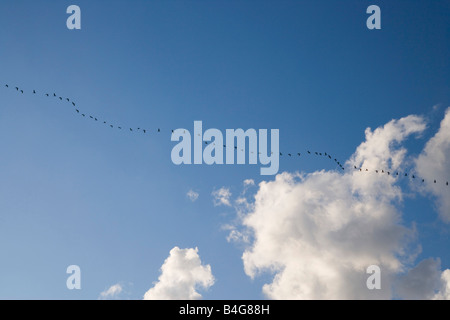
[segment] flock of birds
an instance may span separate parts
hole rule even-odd
[[[125,128],[119,125],[112,124],[102,120],[97,117],[81,112],[74,101],[68,98],[64,98],[54,93],[43,93],[47,97],[52,97],[65,102],[71,105],[76,113],[85,118],[92,119],[90,120],[101,122],[111,128],[115,128],[119,130],[127,129],[131,132],[141,132],[145,134],[153,132],[160,134],[162,130],[158,128],[151,130],[143,128]],[[409,178],[409,179],[418,181],[425,184],[425,179],[418,177],[414,174],[410,174],[407,172],[393,172],[386,170],[372,170],[360,168],[354,166],[354,170],[361,172],[366,172],[373,171],[378,174],[385,174],[389,176]],[[307,149],[306,154],[313,156],[321,156],[333,161],[340,170],[345,170],[343,164],[336,158],[335,158],[330,154],[326,152],[313,152]],[[279,156],[297,157],[297,158],[302,156],[301,152],[293,153],[284,153],[280,152]],[[12,89],[21,94],[25,94],[24,90],[16,86],[10,86],[9,84],[5,84],[5,88]],[[39,94],[34,89],[31,91],[33,95]],[[438,179],[433,179],[434,184],[438,183]],[[449,185],[448,181],[444,181],[445,186]],[[222,147],[226,148],[225,143]],[[171,130],[173,134],[175,130]],[[208,142],[204,143],[208,145]],[[237,149],[236,145],[234,148]]]

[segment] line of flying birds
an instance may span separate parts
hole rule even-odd
[[[75,102],[68,98],[64,98],[60,96],[55,93],[45,93],[44,95],[47,97],[53,97],[71,104],[75,108],[75,112],[83,117],[88,117],[96,122],[100,120],[96,117],[82,113],[77,107]],[[420,178],[413,174],[404,173],[398,172],[392,172],[385,170],[373,170],[377,173],[386,174],[389,176],[402,177],[408,177],[412,179],[420,181],[423,183],[425,182],[425,178]],[[329,153],[325,152],[313,152],[307,149],[306,153],[309,155],[322,156],[334,161],[337,166],[342,170],[345,170],[341,162],[336,158],[332,157]],[[150,130],[137,127],[139,128],[129,128],[129,132],[140,131],[144,133],[144,134],[152,132]],[[14,89],[24,95],[24,90],[16,86],[14,87],[10,87],[9,84],[5,84],[5,87]],[[300,157],[303,153],[298,152],[296,153],[284,153],[289,157]],[[116,128],[122,131],[122,126],[119,126],[107,123],[107,121],[103,121],[103,124],[109,125],[110,128]],[[358,168],[357,166],[354,166],[354,170],[357,170],[361,172],[369,172],[369,169]],[[157,127],[156,132],[161,134],[161,129]],[[37,94],[37,91],[33,89],[31,94]],[[433,178],[433,183],[437,185],[437,180]],[[450,184],[446,180],[445,185],[447,186]],[[285,156],[281,151],[279,156]],[[226,144],[222,146],[226,149]],[[173,134],[174,130],[171,130]],[[205,144],[209,144],[206,141]],[[234,148],[237,149],[236,145]]]

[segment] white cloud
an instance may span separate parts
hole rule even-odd
[[[440,289],[438,293],[432,298],[435,300],[450,300],[450,269],[446,269],[441,275],[441,280]]]
[[[224,187],[221,188],[212,192],[213,200],[215,206],[223,205],[227,206],[231,206],[230,199],[232,195],[229,189]]]
[[[402,212],[398,209],[402,202],[403,194],[394,177],[386,175],[382,177],[373,172],[363,173],[351,170],[343,173],[331,171],[319,171],[307,175],[283,173],[276,176],[275,181],[261,182],[254,198],[246,213],[239,212],[241,227],[230,228],[229,240],[238,239],[243,234],[251,234],[250,244],[244,252],[242,257],[246,274],[253,278],[264,272],[273,274],[273,280],[263,286],[263,292],[268,298],[279,299],[355,299],[392,298],[394,278],[407,270],[406,266],[414,260],[419,250],[415,243],[416,232],[414,226],[409,227],[402,224]],[[417,116],[409,116],[398,120],[394,120],[375,130],[366,129],[366,141],[360,145],[347,164],[376,169],[399,169],[404,164],[406,151],[400,144],[411,135],[422,133],[426,126],[422,118]],[[366,286],[366,267],[374,264],[381,267],[382,290],[368,290]]]
[[[450,108],[448,108],[444,118],[441,123],[438,132],[427,143],[423,151],[416,160],[416,170],[419,175],[425,179],[425,184],[424,189],[434,195],[437,199],[437,205],[440,216],[445,222],[450,222],[450,198],[449,194],[450,190],[450,186],[446,186],[446,182],[450,182]],[[435,179],[437,183],[433,183]]]
[[[144,300],[182,300],[186,299],[191,300],[202,298],[201,294],[196,291],[200,288],[207,289],[214,284],[214,278],[212,274],[210,265],[203,265],[198,254],[198,249],[189,248],[185,249],[174,247],[170,252],[169,256],[164,262],[161,268],[161,274],[154,286],[147,291],[144,296]]]
[[[104,300],[113,299],[117,299],[119,295],[123,290],[123,289],[122,285],[118,283],[118,284],[113,285],[104,291],[100,293],[99,299]]]
[[[244,186],[254,186],[255,184],[254,180],[252,179],[245,179],[243,182]]]
[[[189,190],[187,193],[187,197],[193,202],[194,202],[198,199],[199,195],[200,194],[192,190]]]

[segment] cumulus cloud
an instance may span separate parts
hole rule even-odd
[[[229,189],[224,187],[221,188],[212,192],[212,193],[214,205],[217,206],[223,205],[227,206],[231,206],[230,199],[232,195]]]
[[[199,193],[196,192],[192,190],[190,190],[187,192],[187,196],[190,201],[195,202],[198,198],[199,197]]]
[[[388,299],[395,296],[394,284],[399,275],[405,273],[420,251],[416,241],[415,225],[407,226],[403,224],[401,208],[403,193],[395,177],[386,175],[381,176],[372,171],[363,174],[354,170],[348,170],[344,173],[322,170],[311,174],[285,173],[277,175],[274,181],[259,183],[259,189],[250,204],[238,209],[248,208],[246,213],[238,212],[239,224],[229,228],[228,240],[235,240],[250,234],[249,243],[242,256],[245,273],[253,278],[266,272],[273,275],[272,280],[263,286],[263,292],[268,298],[277,299]],[[398,120],[394,120],[375,130],[367,129],[365,142],[361,144],[347,162],[347,165],[373,169],[382,168],[396,170],[405,164],[406,149],[400,144],[411,135],[419,136],[427,127],[422,117],[412,115]],[[438,260],[426,260],[408,273],[403,279],[415,279],[416,284],[410,284],[409,290],[418,291],[409,297],[427,296],[432,297],[439,282]],[[367,278],[366,267],[377,264],[381,269],[381,290],[369,290],[366,285]],[[430,269],[435,270],[419,283],[419,275]],[[408,287],[405,280],[399,285],[402,295]],[[448,273],[444,272],[442,283],[447,280]],[[442,297],[448,291],[441,289]]]
[[[449,187],[446,186],[446,182],[450,181],[450,107],[446,111],[445,116],[441,123],[438,131],[427,143],[423,151],[416,160],[416,171],[421,177],[425,178],[424,190],[435,196],[437,200],[437,207],[441,218],[446,222],[450,222],[450,206]],[[436,184],[434,181],[436,178]]]
[[[401,298],[409,300],[416,300],[431,299],[436,293],[436,291],[440,289],[441,281],[440,260],[431,258],[422,261],[415,267],[409,270],[406,275],[400,278],[396,287],[396,290]]]
[[[439,292],[434,296],[433,297],[434,300],[450,300],[450,269],[446,269],[441,275],[441,279]]]
[[[118,284],[113,285],[104,291],[100,293],[99,299],[101,300],[118,299],[119,295],[123,290],[123,289],[122,285],[118,283]]]
[[[147,291],[144,296],[144,300],[190,300],[201,299],[202,295],[196,291],[199,289],[207,289],[214,284],[214,279],[210,265],[202,265],[202,263],[197,248],[193,248],[181,249],[175,246],[170,252],[169,256],[164,262],[161,268],[161,274],[154,286]]]

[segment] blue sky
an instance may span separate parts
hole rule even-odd
[[[259,165],[206,166],[175,166],[171,161],[170,130],[178,128],[193,130],[193,120],[202,120],[205,128],[280,129],[280,150],[284,152],[326,151],[345,162],[365,139],[365,129],[383,126],[391,120],[414,114],[423,116],[428,125],[420,138],[406,140],[404,144],[411,158],[421,153],[426,143],[436,132],[450,102],[450,3],[446,1],[152,1],[1,1],[0,6],[1,72],[0,105],[0,254],[0,298],[65,299],[97,299],[101,292],[119,282],[125,288],[121,298],[140,299],[159,277],[161,267],[172,248],[197,248],[202,263],[210,265],[215,279],[214,285],[201,292],[204,299],[263,299],[262,285],[272,282],[273,274],[264,273],[252,279],[245,273],[241,257],[247,245],[227,241],[228,232],[223,226],[236,222],[236,210],[230,206],[214,206],[212,192],[225,186],[237,198],[242,191],[244,179],[254,179],[253,193],[257,192],[259,182],[276,179],[259,175]],[[403,182],[404,201],[396,205],[401,212],[404,225],[416,223],[417,241],[423,248],[414,263],[432,257],[440,257],[442,270],[450,268],[448,223],[439,218],[435,197],[415,191]],[[286,158],[280,157],[280,172],[339,171],[333,161],[315,157]],[[148,128],[149,134],[112,129],[102,123],[83,118],[67,103],[45,96],[47,92],[70,98],[82,112],[127,128]],[[79,265],[82,273],[82,290],[66,289],[66,267],[73,264]],[[68,30],[66,9],[71,3],[81,7],[82,30]],[[368,30],[366,9],[371,3],[381,7],[382,30]],[[200,196],[193,203],[186,195],[191,189]],[[24,89],[24,94],[16,93],[14,85]]]

